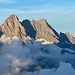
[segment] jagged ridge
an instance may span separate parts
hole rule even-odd
[[[6,34],[6,36],[12,39],[13,35],[14,36],[20,37],[23,42],[25,42],[27,36],[31,36],[29,37],[36,39],[41,39],[39,38],[45,39],[51,42],[59,42],[59,40],[58,33],[50,26],[49,25],[45,19],[42,19],[38,21],[32,20],[33,21],[25,20],[20,23],[17,16],[13,14],[14,15],[9,15],[11,16],[7,18],[0,28],[1,28],[1,31],[5,33],[3,34]]]
[[[0,32],[5,34],[5,35],[11,39],[12,39],[12,37],[16,36],[21,38],[22,41],[25,42],[28,35],[30,38],[39,39],[44,39],[50,42],[57,43],[57,45],[64,48],[65,47],[75,49],[75,44],[74,46],[75,42],[75,38],[69,33],[63,33],[59,34],[48,24],[47,20],[43,19],[37,20],[39,21],[33,20],[31,21],[26,19],[26,20],[21,21],[23,22],[19,22],[19,20],[17,16],[13,14],[14,15],[10,15],[10,17],[8,17],[5,21],[0,27]]]

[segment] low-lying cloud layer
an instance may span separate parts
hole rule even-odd
[[[14,38],[10,41],[9,37],[8,39],[4,34],[0,39],[0,75],[75,75],[75,71],[73,66],[74,64],[74,60],[73,62],[75,55],[69,54],[67,53],[61,54],[62,49],[53,44],[49,44],[47,41],[43,40],[39,41],[40,40],[36,41],[38,40],[33,41],[35,40],[26,40],[28,41],[24,44],[20,39],[21,38],[13,37]],[[61,62],[62,61],[64,62]]]

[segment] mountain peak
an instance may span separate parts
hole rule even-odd
[[[72,36],[70,32],[66,32],[65,34],[70,41],[71,43],[75,44],[75,37],[74,39],[73,34]]]
[[[1,28],[1,31],[3,31],[5,35],[11,39],[13,38],[11,37],[17,36],[15,37],[20,37],[22,41],[25,41],[26,40],[25,35],[26,35],[24,27],[23,27],[19,21],[18,17],[15,15],[13,14],[9,16],[5,21],[0,28]]]
[[[70,32],[65,32],[66,35],[71,35],[72,36]]]
[[[44,24],[48,24],[47,20],[45,19],[41,19],[37,21],[41,23]]]
[[[11,15],[9,16],[11,17],[18,17],[14,14],[13,14]]]
[[[58,38],[59,38],[57,33],[48,23],[46,19],[41,19],[37,21],[36,20],[32,20],[31,23],[32,26],[36,32],[36,38],[38,39],[43,38],[41,39],[46,39],[47,41],[54,42],[59,42]]]
[[[43,19],[38,20],[38,21],[42,21],[47,22],[47,20],[43,18]]]
[[[19,21],[18,17],[14,14],[10,15],[5,21],[5,22],[11,20],[9,21],[13,21],[11,22],[18,20]]]
[[[19,21],[18,17],[14,14],[13,14],[9,16],[5,21],[2,26],[6,26],[7,25],[10,29],[11,27],[9,26],[17,26],[17,24]],[[19,25],[19,24],[18,23],[18,25]]]

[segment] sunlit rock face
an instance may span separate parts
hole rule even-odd
[[[68,32],[65,33],[67,37],[70,41],[71,43],[75,44],[75,38]]]
[[[50,42],[59,42],[59,36],[57,32],[49,25],[45,19],[41,19],[37,21],[35,20],[30,21],[28,20],[24,20],[21,24],[23,25],[27,32],[27,36],[28,35],[33,38],[40,39],[45,39]]]
[[[22,41],[24,41],[25,43],[26,37],[26,33],[24,28],[20,23],[17,16],[13,14],[14,15],[9,15],[11,16],[7,18],[0,28],[2,32],[3,30],[4,34],[7,34],[5,35],[11,39],[13,38],[11,37],[17,36],[15,37],[20,37]]]
[[[19,20],[17,16],[13,14],[14,15],[9,15],[11,16],[7,18],[0,28],[1,31],[5,34],[7,34],[5,35],[11,39],[13,38],[11,37],[17,36],[15,37],[20,37],[23,42],[27,41],[26,40],[26,36],[28,36],[35,39],[41,39],[39,38],[44,39],[45,39],[50,42],[59,42],[59,36],[57,32],[49,25],[45,19],[37,20],[39,21],[31,20],[33,21],[27,20],[28,19],[21,21],[23,22],[19,22]]]

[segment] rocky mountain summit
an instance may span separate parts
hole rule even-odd
[[[4,23],[2,24],[0,28],[1,30],[5,35],[11,39],[13,38],[11,37],[17,36],[15,37],[20,37],[22,41],[26,42],[25,41],[26,39],[26,35],[24,27],[21,25],[17,16],[13,14],[14,15],[12,15],[6,19]]]
[[[26,37],[29,36],[32,38],[37,39],[41,39],[39,38],[45,39],[51,42],[59,42],[59,36],[57,32],[49,25],[45,19],[42,19],[38,21],[33,20],[31,21],[27,20],[27,19],[21,22],[19,22],[19,20],[17,16],[13,14],[14,15],[10,15],[10,18],[9,16],[1,26],[0,29],[5,35],[11,39],[12,39],[13,35],[14,36],[20,37],[23,42],[27,41],[26,40]]]
[[[37,20],[28,21],[30,20],[25,20],[22,22],[21,23],[22,25],[26,30],[27,35],[31,37],[32,38],[39,39],[43,38],[41,39],[46,39],[47,41],[54,42],[59,42],[59,36],[57,32],[49,25],[45,19],[43,19],[36,21]]]
[[[57,34],[59,33],[50,26],[52,25],[49,25],[46,19],[42,19],[38,20],[39,21],[33,20],[31,21],[27,19],[22,21],[23,22],[20,22],[17,16],[13,14],[14,15],[10,15],[10,17],[8,17],[5,21],[0,27],[0,37],[4,32],[5,35],[11,39],[13,38],[11,37],[17,36],[15,37],[20,37],[20,39],[24,42],[25,42],[28,35],[30,38],[39,39],[44,39],[48,41],[53,43],[57,43],[59,45],[57,46],[62,46],[64,49],[65,45],[67,48],[69,45],[70,49],[75,43],[75,38],[69,33],[63,33]]]
[[[68,32],[66,33],[65,33],[67,37],[70,41],[71,43],[75,44],[75,38]]]

